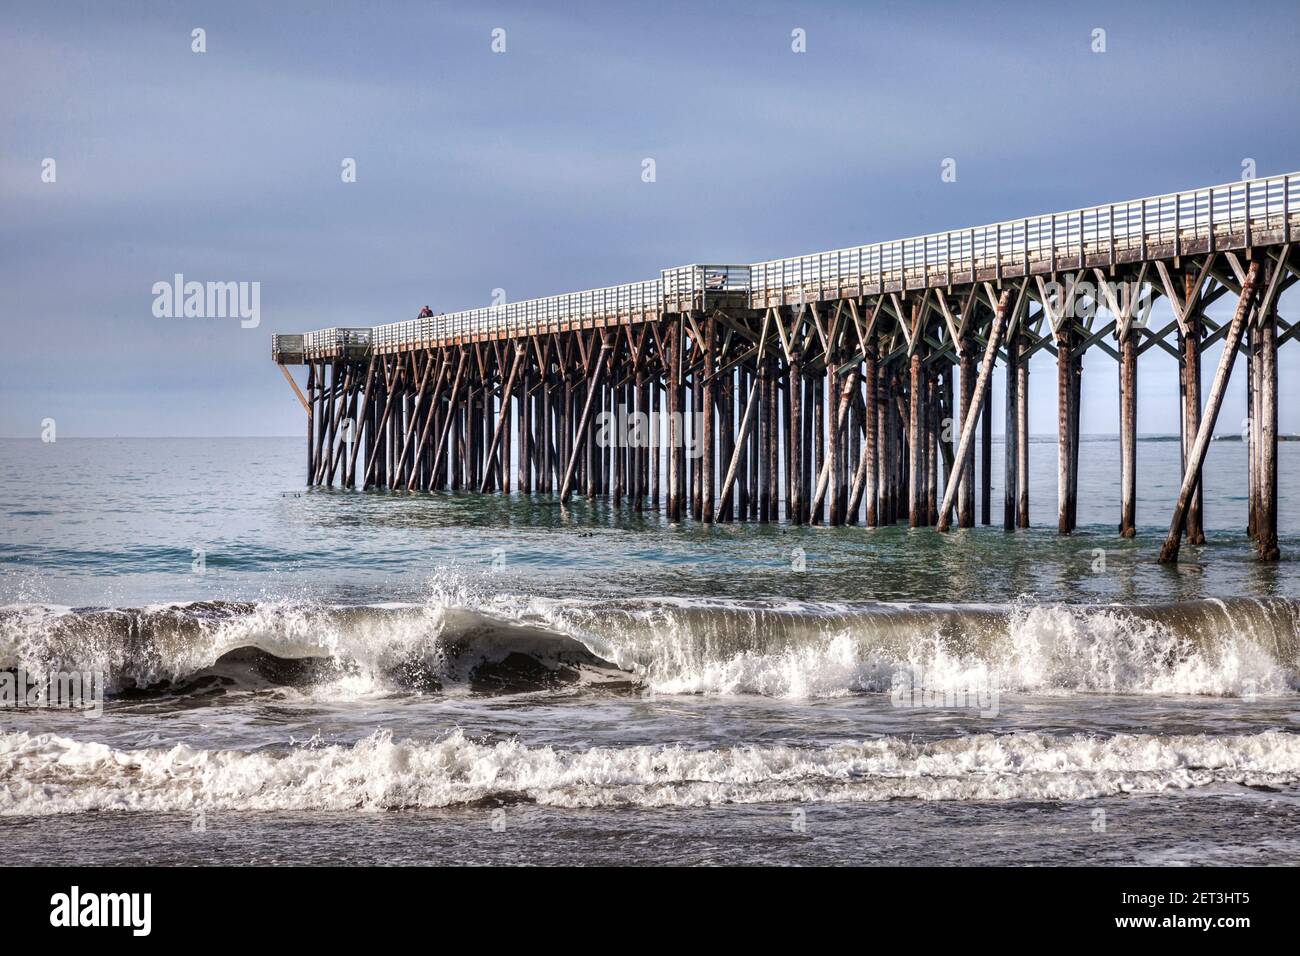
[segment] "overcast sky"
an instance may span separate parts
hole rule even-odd
[[[270,333],[409,319],[426,302],[439,312],[484,305],[499,286],[511,300],[652,277],[663,267],[696,261],[756,261],[1237,180],[1248,157],[1261,176],[1300,169],[1300,6],[1293,0],[1236,6],[1144,3],[772,4],[735,4],[518,4],[11,3],[0,25],[0,436],[38,436],[44,418],[56,419],[60,436],[301,434],[302,411],[270,361]],[[152,285],[179,273],[192,280],[261,282],[261,327],[246,330],[237,319],[155,318]],[[1139,430],[1176,432],[1175,362],[1154,349],[1140,363]],[[1115,431],[1115,362],[1096,349],[1085,360],[1085,432]],[[1282,430],[1300,431],[1300,345],[1281,350]],[[1034,432],[1053,432],[1056,412],[1050,357],[1042,354],[1032,394]],[[1235,431],[1243,415],[1238,374],[1219,431]],[[1282,317],[1300,319],[1295,290],[1282,300]],[[956,159],[957,182],[940,181],[943,159]],[[806,30],[807,53],[791,52],[793,29]],[[343,159],[356,159],[357,182],[342,182]],[[642,182],[642,159],[655,159],[657,182]],[[1105,29],[1106,53],[1091,52],[1093,29]],[[191,52],[193,29],[206,31],[206,53]],[[505,29],[506,53],[491,51],[493,29]],[[55,159],[56,182],[41,181],[45,159]]]

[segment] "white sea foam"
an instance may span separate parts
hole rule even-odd
[[[318,695],[344,697],[463,684],[476,665],[522,655],[548,667],[585,666],[581,679],[609,680],[608,661],[658,692],[814,697],[889,691],[901,673],[925,674],[926,690],[940,693],[981,688],[1004,693],[1104,693],[1222,696],[1283,696],[1300,689],[1300,604],[1282,599],[1190,602],[1158,608],[1019,604],[1007,607],[714,601],[664,598],[614,602],[528,598],[443,583],[424,604],[333,606],[286,602],[249,605],[197,605],[86,612],[36,606],[0,608],[0,667],[56,665],[97,668],[108,674],[111,688],[181,681],[214,666],[230,652],[252,648],[281,660],[318,658],[330,666],[313,674]]]
[[[338,606],[279,602],[259,604],[158,605],[139,609],[76,610],[29,605],[0,608],[0,668],[43,667],[71,660],[107,674],[112,690],[181,683],[214,670],[230,677],[227,655],[255,650],[278,662],[314,661],[324,665],[309,672],[318,696],[350,698],[405,689],[428,689],[469,682],[480,666],[522,656],[547,669],[576,668],[583,679],[602,683],[615,675],[577,641],[550,630],[491,618],[470,610],[438,604]]]
[[[570,750],[527,746],[518,740],[479,743],[456,731],[434,741],[404,741],[380,731],[352,745],[301,746],[282,751],[200,750],[181,745],[166,749],[122,750],[51,734],[0,734],[0,815],[43,815],[89,811],[296,810],[364,811],[449,807],[510,798],[563,807],[641,806],[703,806],[727,803],[870,802],[903,798],[938,801],[1077,800],[1235,784],[1279,788],[1300,786],[1300,736],[1276,731],[1234,736],[1180,735],[1052,736],[1039,733],[971,736],[924,742],[888,737],[826,747],[740,746],[718,749],[659,746]]]
[[[1160,608],[1136,608],[1024,604],[1007,608],[903,605],[721,606],[713,602],[653,601],[608,605],[537,601],[526,612],[577,638],[611,661],[638,673],[657,691],[811,697],[889,690],[900,672],[924,672],[929,689],[941,692],[988,687],[1004,692],[1082,692],[1223,696],[1281,696],[1300,688],[1296,604],[1288,601],[1197,602]]]

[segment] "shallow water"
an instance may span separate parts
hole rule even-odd
[[[1283,562],[1258,564],[1244,537],[1245,445],[1216,441],[1207,465],[1207,546],[1187,549],[1176,570],[1153,561],[1177,483],[1177,441],[1139,444],[1139,538],[1115,537],[1117,444],[1091,439],[1081,462],[1080,532],[1064,540],[1055,535],[1055,446],[1032,444],[1031,516],[1046,526],[1025,532],[691,525],[578,500],[567,510],[547,498],[302,491],[300,440],[0,441],[0,668],[101,674],[109,696],[99,717],[33,706],[0,708],[0,824],[23,861],[434,862],[1118,863],[1295,861],[1300,768],[1300,507],[1300,443],[1281,444]]]

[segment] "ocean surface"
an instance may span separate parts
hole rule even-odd
[[[1176,569],[1155,562],[1179,480],[1176,439],[1139,443],[1138,538],[1118,539],[1118,443],[1085,438],[1078,533],[1056,536],[1055,442],[1031,443],[1031,531],[830,528],[680,524],[579,499],[564,509],[553,498],[304,490],[302,439],[0,440],[0,677],[79,673],[106,692],[83,712],[29,698],[0,705],[0,828],[7,863],[1002,864],[1297,863],[1300,851],[1300,442],[1280,445],[1282,562],[1259,564],[1245,535],[1245,445],[1215,441],[1206,467],[1206,546],[1186,547]],[[1000,448],[995,445],[995,520],[1000,518]]]

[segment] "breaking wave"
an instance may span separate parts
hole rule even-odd
[[[573,750],[527,746],[516,740],[478,743],[456,730],[435,741],[398,741],[382,730],[352,745],[302,746],[276,751],[203,750],[182,746],[127,751],[50,734],[0,733],[0,815],[43,815],[89,811],[295,810],[391,810],[481,805],[487,802],[524,801],[563,807],[690,807],[731,803],[864,802],[904,799],[936,801],[1081,800],[1120,794],[1148,794],[1227,784],[1279,790],[1300,783],[1300,736],[1277,731],[1231,736],[985,734],[926,742],[887,737],[826,747],[744,746],[717,749],[659,746]]]
[[[415,606],[323,606],[286,603],[244,604],[209,602],[138,609],[70,609],[31,605],[0,608],[0,669],[24,668],[35,673],[61,669],[98,670],[104,674],[110,691],[119,694],[157,693],[194,694],[231,688],[256,689],[279,686],[325,688],[346,695],[391,691],[435,692],[460,687],[483,692],[523,692],[574,684],[628,683],[628,676],[572,638],[541,627],[502,621],[465,609]]]
[[[973,606],[873,604],[867,605],[653,599],[611,602],[455,594],[440,596],[423,605],[333,606],[284,602],[245,604],[215,602],[130,609],[73,609],[24,604],[0,608],[0,668],[102,670],[113,694],[208,692],[233,687],[307,686],[341,691],[527,691],[572,685],[643,686],[658,692],[814,697],[889,691],[903,671],[937,692],[978,687],[1004,692],[1246,696],[1283,696],[1300,689],[1300,602],[1281,598],[1212,600],[1135,607],[1051,605]]]

